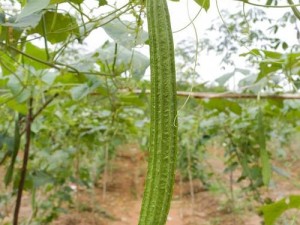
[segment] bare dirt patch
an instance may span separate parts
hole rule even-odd
[[[134,145],[129,145],[118,151],[116,158],[111,163],[110,170],[106,179],[106,192],[103,194],[103,182],[100,181],[99,187],[95,189],[92,195],[86,191],[80,191],[77,196],[77,204],[81,205],[75,210],[71,210],[68,214],[62,216],[53,224],[70,225],[68,224],[79,225],[108,225],[137,225],[140,211],[144,183],[146,172],[146,160],[147,156]],[[252,211],[240,213],[226,210],[226,205],[222,206],[224,198],[220,194],[212,193],[206,190],[198,180],[194,180],[192,183],[195,194],[193,201],[191,198],[190,187],[191,183],[187,182],[180,182],[179,175],[177,175],[174,196],[166,225],[232,225],[236,224],[243,225],[259,225],[261,219]],[[218,161],[216,171],[222,171],[222,163]],[[82,205],[90,206],[90,212],[87,212],[87,207],[82,207]],[[96,207],[98,210],[93,209]]]

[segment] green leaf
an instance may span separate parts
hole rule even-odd
[[[271,5],[273,1],[274,0],[267,0],[266,5]]]
[[[243,155],[242,156],[241,161],[240,163],[242,167],[243,171],[243,174],[242,175],[247,177],[251,179],[255,179],[254,178],[252,174],[254,173],[251,173],[251,169],[248,164],[247,160],[248,156],[245,154]]]
[[[284,65],[284,56],[282,53],[271,51],[256,49],[252,49],[252,50],[246,53],[241,54],[240,56],[245,56],[250,55],[261,58],[262,59],[260,63],[259,62],[259,67],[260,71],[256,80],[256,82],[260,81],[263,78],[270,75],[279,70],[283,69]]]
[[[269,185],[272,173],[272,168],[269,157],[268,153],[266,149],[261,149],[260,155],[261,159],[262,167],[262,173],[263,183],[267,186]]]
[[[25,103],[20,103],[15,100],[12,100],[6,103],[6,105],[10,108],[22,114],[26,115],[27,111],[28,111],[27,108],[27,104]]]
[[[0,77],[0,88],[5,88],[7,84],[7,80],[8,81],[5,77]],[[0,104],[1,106],[1,102]]]
[[[50,0],[50,1],[49,5],[54,4],[58,4],[68,1],[66,0]]]
[[[208,11],[208,10],[210,7],[210,0],[194,0],[195,2],[207,11]]]
[[[9,22],[0,24],[3,26],[1,30],[0,37],[0,41],[2,42],[4,41],[14,46],[16,46],[17,45],[23,31],[24,30],[18,27],[14,27],[11,25],[9,25],[10,23],[13,24],[14,22],[13,20],[9,20],[7,21]]]
[[[41,120],[37,120],[39,119],[35,120],[34,120],[31,125],[31,132],[35,133],[37,134],[40,130],[44,128],[43,123],[42,124]]]
[[[70,84],[75,84],[84,83],[82,82],[86,81],[86,77],[84,77],[84,76],[80,74],[81,75],[75,75],[71,73],[66,73],[62,72],[62,74],[58,74],[58,76],[56,78],[55,82],[57,83],[69,85]]]
[[[283,54],[278,52],[263,50],[261,50],[263,54],[265,57],[265,58],[274,59],[282,59]]]
[[[278,52],[264,50],[258,49],[253,49],[248,52],[240,54],[240,56],[245,56],[250,55],[258,57],[273,59],[281,59],[283,55],[284,54],[282,54]]]
[[[287,43],[285,42],[282,43],[282,48],[285,50],[289,47]]]
[[[85,83],[86,84],[81,84],[71,89],[70,91],[72,99],[76,101],[80,100],[85,97],[90,93],[90,89],[88,85]]]
[[[300,52],[293,52],[288,54],[284,57],[286,62],[285,63],[286,68],[293,74],[297,74],[300,75],[300,59],[299,61],[300,56]]]
[[[56,78],[59,74],[58,73],[50,72],[48,71],[47,73],[42,76],[41,80],[46,83],[46,84],[51,85],[53,84]]]
[[[261,207],[260,210],[263,213],[265,225],[273,225],[280,216],[286,211],[290,209],[300,209],[300,196],[298,195],[291,195],[281,200],[271,204],[267,205]]]
[[[72,2],[76,4],[79,4],[83,3],[84,0],[70,0],[70,2]]]
[[[26,54],[34,57],[43,61],[47,61],[47,55],[45,49],[40,48],[32,44],[31,42],[27,42],[25,52]],[[41,69],[49,68],[50,67],[42,63],[36,61],[27,57],[24,57],[24,61],[26,64],[31,66],[38,70]]]
[[[79,30],[78,25],[75,18],[68,14],[47,11],[44,15],[45,22],[46,38],[47,40],[53,44],[65,41],[71,34],[75,35],[79,35]],[[37,33],[43,36],[44,36],[44,26],[42,21],[40,21],[40,22],[35,28],[28,31],[29,34],[32,34]]]
[[[51,0],[28,0],[26,5],[24,7],[21,12],[18,16],[16,20],[17,21],[21,21],[23,18],[33,14],[40,11],[44,9],[49,5],[50,1]]]
[[[253,49],[248,52],[240,54],[240,56],[244,57],[249,55],[256,56],[261,56],[261,54],[259,50],[260,49]]]
[[[144,101],[143,101],[139,98],[140,97],[134,94],[123,94],[119,96],[120,101],[124,104],[127,105],[132,105],[130,106],[134,105],[140,107],[145,106]]]
[[[5,145],[6,151],[8,151],[10,153],[12,153],[14,149],[14,139],[6,134],[4,133],[0,133],[0,150],[2,151]]]
[[[242,109],[240,105],[236,102],[224,99],[211,99],[203,104],[209,109],[215,109],[219,111],[219,112],[223,112],[227,113],[230,111],[238,115],[240,115],[242,111]]]
[[[80,4],[85,0],[50,0],[50,1],[49,5],[54,4],[58,4],[66,2],[72,2],[76,4]]]
[[[3,77],[4,76],[9,75],[17,71],[17,65],[16,60],[9,56],[7,52],[1,51],[0,52],[0,63]]]
[[[38,12],[34,13],[22,18],[21,20],[17,20],[12,22],[2,22],[4,23],[0,22],[0,23],[2,26],[6,26],[18,28],[24,29],[25,28],[32,27],[32,28],[36,27],[41,19],[42,15],[42,13],[41,12]]]
[[[270,106],[275,106],[282,109],[284,106],[284,104],[283,99],[269,99],[267,100],[268,104],[272,105]],[[275,116],[279,116],[278,114]]]
[[[7,83],[7,87],[9,88],[11,92],[14,96],[18,103],[22,103],[29,99],[29,98],[31,95],[30,87],[27,87],[23,86],[20,80],[20,77],[19,79],[15,76],[17,75],[11,75]]]
[[[258,74],[257,76],[257,74],[253,74],[249,75],[240,80],[238,84],[239,87],[254,86],[251,84],[254,84],[257,79]]]
[[[9,166],[6,171],[4,178],[4,182],[7,187],[10,183],[11,183],[13,175],[14,169],[14,167],[10,166]]]
[[[82,83],[77,86],[72,88],[70,91],[72,99],[77,101],[80,100],[85,97],[89,94],[97,89],[101,84],[101,80],[97,77],[90,75],[92,76],[85,76],[85,82],[87,83]]]
[[[99,0],[99,7],[109,4],[107,2],[107,0]]]
[[[263,118],[262,112],[260,107],[258,113],[257,119],[258,117],[258,133],[259,137],[258,140],[260,148],[260,156],[262,168],[262,176],[264,185],[268,186],[271,178],[272,172],[272,165],[271,165],[268,153],[266,149],[266,143],[265,132]]]
[[[123,73],[121,72],[129,71],[134,79],[139,80],[144,76],[144,74],[150,63],[148,57],[136,51],[132,51],[122,46],[117,45],[117,54],[115,54],[115,44],[113,43],[108,42],[101,48],[97,51],[96,57],[99,57],[102,62],[106,62],[107,63],[111,66],[113,66],[115,60],[115,67],[117,68],[113,68],[119,73]]]
[[[281,69],[282,69],[282,64],[281,64],[278,62],[261,62],[259,65],[260,72],[259,72],[256,82],[257,82],[263,78]]]
[[[24,88],[21,83],[19,79],[16,76],[12,75],[9,78],[9,80],[7,84],[8,89],[9,88],[13,95],[17,95],[16,96],[20,94]]]
[[[35,171],[37,172],[33,172],[30,177],[31,177],[31,178],[33,182],[34,187],[37,188],[38,188],[50,183],[54,183],[55,180],[54,179],[51,175],[43,171]]]
[[[102,27],[109,36],[117,43],[129,49],[130,49],[140,44],[144,44],[145,42],[148,38],[148,33],[143,30],[141,30],[137,31],[136,24],[135,22],[132,22],[124,20],[120,21],[119,19],[114,19],[107,24]],[[108,18],[111,19],[111,17]]]
[[[227,81],[232,77],[234,76],[235,72],[234,70],[233,72],[225,74],[215,80],[220,86],[224,86]]]

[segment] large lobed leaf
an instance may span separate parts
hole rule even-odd
[[[122,19],[122,23],[119,19],[114,19],[102,27],[109,36],[117,43],[129,49],[130,49],[138,45],[144,44],[148,38],[148,33],[143,30],[139,30],[136,26],[136,24]],[[107,19],[110,20],[110,17]]]
[[[97,51],[97,55],[102,62],[105,62],[109,64],[107,65],[113,65],[115,60],[115,66],[118,73],[123,73],[121,72],[129,71],[133,78],[137,80],[139,80],[143,77],[145,72],[149,65],[149,61],[148,57],[147,57],[141,53],[134,50],[130,50],[122,46],[118,45],[117,46],[117,53],[115,54],[116,47],[115,43],[107,42],[104,46]]]
[[[71,34],[78,35],[79,35],[79,30],[78,25],[75,18],[68,14],[47,11],[44,15],[46,35],[44,35],[44,25],[42,21],[40,21],[38,25],[33,29],[29,31],[29,34],[32,34],[37,33],[41,35],[46,37],[47,40],[53,44],[65,41]]]

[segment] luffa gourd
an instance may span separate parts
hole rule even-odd
[[[177,113],[176,90],[176,78],[174,54],[174,47],[169,14],[166,0],[146,0],[147,17],[148,25],[150,52],[151,86],[151,106],[150,145],[148,169],[145,188],[140,216],[139,225],[165,225],[169,210],[172,197],[177,157]]]

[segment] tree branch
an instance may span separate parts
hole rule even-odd
[[[56,93],[56,94],[46,101],[40,108],[32,117],[32,121],[34,121],[39,114],[52,102],[55,98],[59,96],[60,95]]]
[[[59,96],[59,94],[56,94],[49,99],[40,107],[36,113],[32,115],[31,122],[33,122],[40,113],[52,102],[55,98]],[[26,131],[26,128],[25,126],[25,131],[24,129],[21,133],[21,137]]]
[[[26,139],[24,151],[23,162],[20,179],[17,196],[15,209],[13,217],[13,225],[18,225],[18,220],[19,214],[22,198],[22,192],[23,192],[26,175],[28,162],[29,156],[30,146],[31,134],[32,114],[33,104],[33,100],[32,96],[29,100],[29,107],[27,116],[26,127],[26,131],[25,129],[26,135]]]

